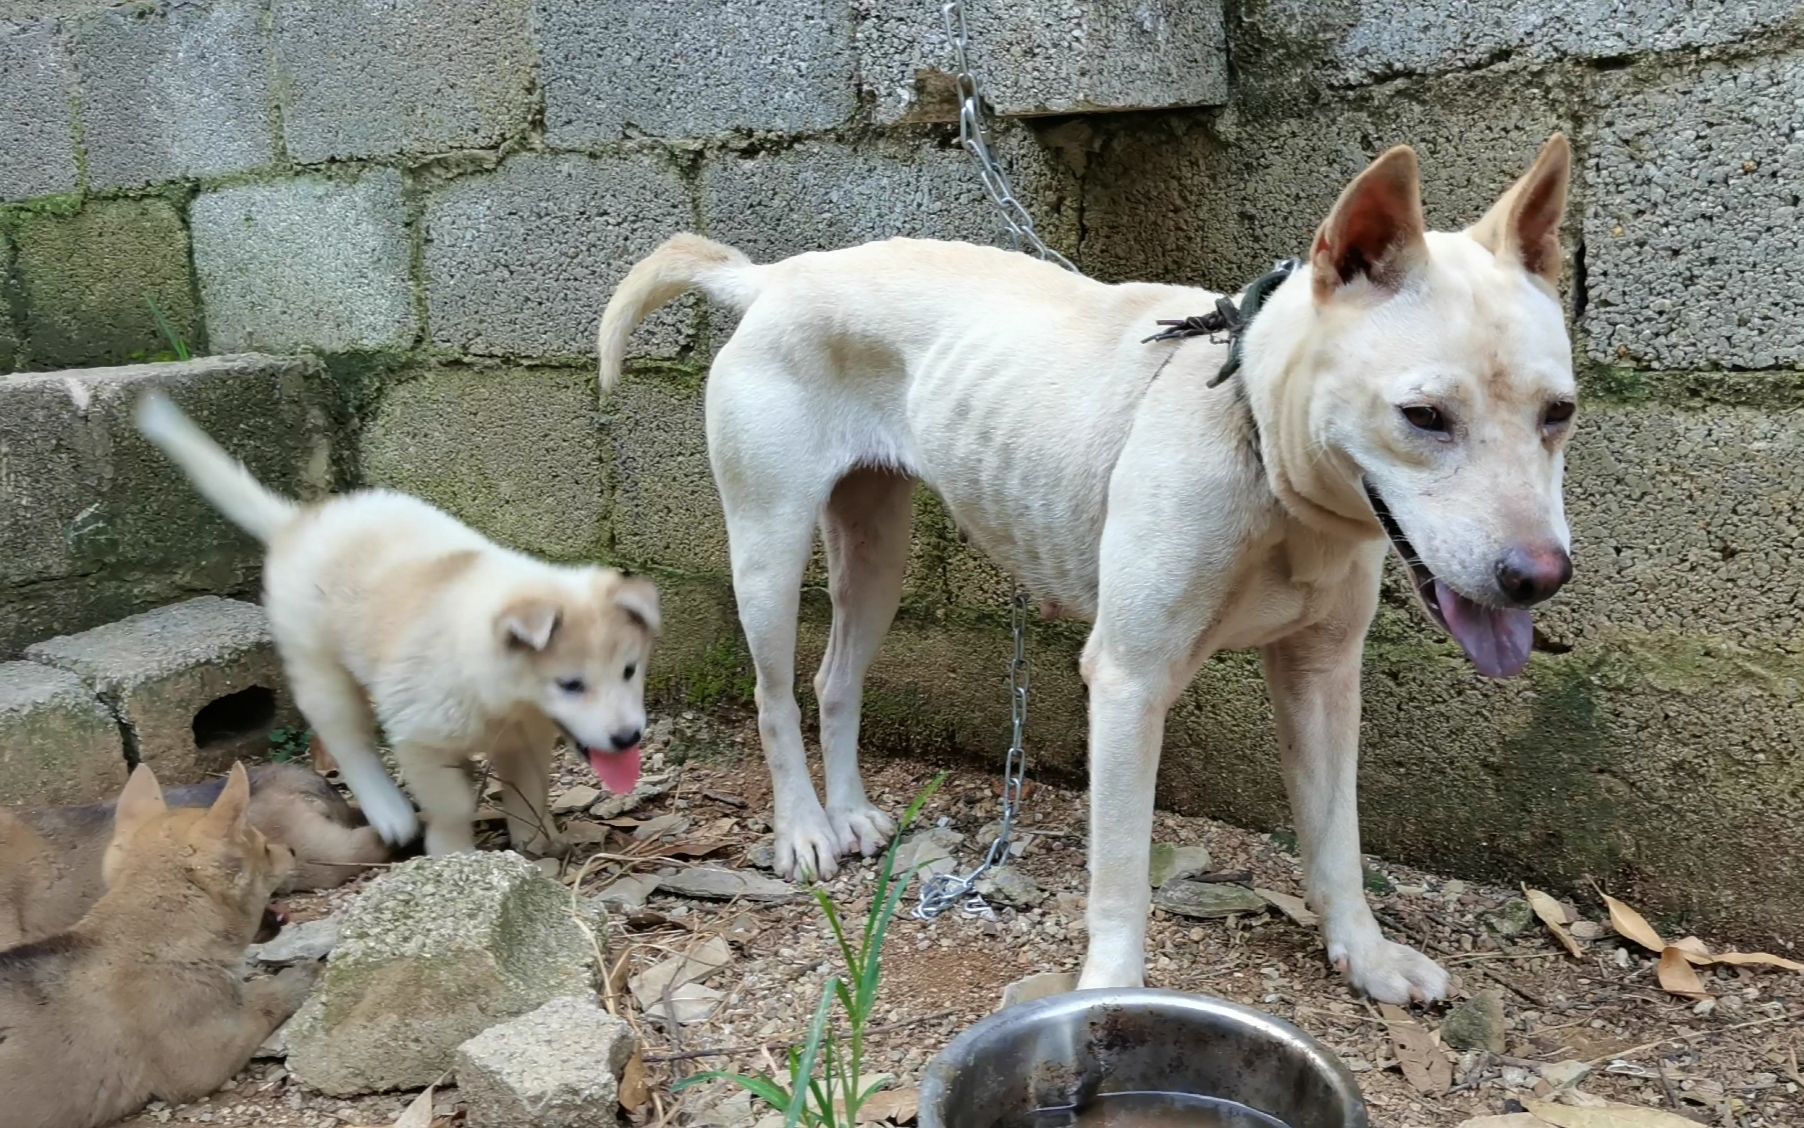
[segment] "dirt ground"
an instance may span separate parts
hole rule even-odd
[[[1454,1003],[1415,1009],[1401,1025],[1351,993],[1328,967],[1316,934],[1275,910],[1197,921],[1156,910],[1149,931],[1148,985],[1221,996],[1287,1018],[1334,1050],[1354,1070],[1378,1128],[1451,1128],[1472,1117],[1510,1112],[1539,1097],[1582,1107],[1601,1097],[1727,1128],[1796,1128],[1804,1123],[1804,974],[1749,968],[1701,967],[1705,999],[1677,998],[1659,988],[1654,955],[1613,934],[1595,897],[1578,901],[1580,958],[1562,952],[1539,921],[1522,921],[1519,890],[1468,883],[1374,860],[1368,885],[1389,935],[1428,948],[1458,979]],[[675,1081],[710,1067],[762,1072],[801,1034],[828,977],[842,969],[818,908],[806,896],[779,903],[693,901],[654,892],[641,910],[614,913],[606,940],[614,973],[607,1001],[640,1032],[651,1098],[630,1117],[635,1124],[752,1123],[756,1116],[718,1084],[672,1093]],[[1034,908],[1000,908],[992,921],[951,913],[930,924],[900,916],[887,948],[870,1072],[890,1073],[904,1090],[951,1036],[997,1008],[1004,985],[1034,973],[1078,970],[1084,946],[1084,796],[1058,787],[1037,786],[1024,804],[1024,852],[1014,864],[1047,894]],[[589,838],[561,874],[570,883],[593,852],[581,884],[586,893],[623,875],[691,864],[750,870],[767,835],[769,787],[758,757],[755,727],[743,720],[683,716],[649,763],[670,789],[603,824],[584,814]],[[339,1101],[305,1092],[276,1061],[258,1061],[218,1095],[182,1108],[153,1106],[129,1125],[198,1122],[234,1126],[388,1126],[414,1097],[410,1093]],[[1212,881],[1301,894],[1298,860],[1283,840],[1202,819],[1159,815],[1155,841],[1208,847]],[[682,1025],[646,1016],[626,984],[631,975],[718,938],[727,940],[730,962],[701,981],[696,1020]],[[980,771],[956,771],[925,811],[920,827],[944,825],[965,836],[955,855],[963,869],[988,843],[980,834],[997,816],[995,780]],[[1502,1000],[1504,1049],[1456,1051],[1437,1044],[1452,1006],[1483,991]],[[907,761],[866,765],[873,799],[899,812],[934,773]],[[875,870],[869,862],[848,869],[826,887],[846,913],[862,916]],[[324,915],[355,896],[355,887],[286,904],[295,920]],[[455,1088],[436,1093],[436,1125],[460,1123]],[[588,784],[568,757],[553,795]],[[1577,1081],[1559,1091],[1544,1073]]]

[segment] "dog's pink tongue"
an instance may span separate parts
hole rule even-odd
[[[605,787],[614,794],[625,795],[632,791],[640,778],[642,763],[642,746],[636,745],[622,752],[610,752],[594,749],[587,749],[587,755],[592,768]]]
[[[1527,610],[1491,608],[1477,603],[1457,593],[1442,581],[1435,582],[1436,600],[1451,634],[1464,650],[1481,675],[1496,678],[1514,677],[1525,668],[1530,654],[1533,633],[1532,616]]]

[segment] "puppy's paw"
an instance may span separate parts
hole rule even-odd
[[[1327,946],[1330,960],[1355,988],[1377,1001],[1399,1005],[1431,1002],[1447,997],[1451,977],[1439,965],[1413,948],[1386,940],[1376,934],[1344,943],[1332,942]]]
[[[798,882],[830,879],[838,873],[838,851],[835,834],[824,812],[816,805],[806,816],[779,817],[775,838],[775,871],[787,880]]]
[[[397,847],[405,845],[419,836],[421,827],[419,819],[412,806],[400,790],[390,783],[388,787],[372,789],[371,795],[358,797],[365,818],[386,843]]]
[[[895,833],[896,825],[892,818],[880,810],[866,803],[857,807],[847,809],[829,808],[827,815],[839,856],[859,854],[868,857],[874,856],[886,846]]]

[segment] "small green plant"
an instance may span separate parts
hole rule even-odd
[[[190,350],[185,340],[173,325],[154,299],[146,297],[146,301],[158,330],[168,347],[168,351],[176,361],[188,361],[191,357]]]
[[[859,1109],[888,1083],[881,1079],[866,1084],[863,1075],[866,1033],[872,1023],[881,975],[881,950],[915,869],[899,876],[893,872],[899,841],[946,778],[942,772],[910,805],[881,863],[857,946],[852,944],[837,906],[824,890],[811,891],[834,935],[847,969],[846,979],[830,978],[814,1012],[803,1045],[789,1049],[787,1085],[779,1078],[710,1071],[685,1080],[678,1088],[714,1080],[733,1082],[784,1114],[786,1128],[844,1128],[858,1123]],[[835,1000],[844,1014],[844,1034],[832,1022]]]
[[[311,735],[306,729],[285,728],[273,729],[270,734],[270,758],[276,763],[286,763],[304,760],[309,754]]]

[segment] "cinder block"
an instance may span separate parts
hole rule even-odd
[[[1147,0],[1129,5],[1115,0],[1032,0],[1026,3],[966,3],[970,62],[993,109],[1003,116],[1023,116],[1217,105],[1228,101],[1228,71],[1223,4],[1218,0]],[[867,4],[857,31],[861,84],[873,98],[877,121],[957,120],[953,80],[955,63],[938,4]]]
[[[757,154],[713,153],[702,166],[702,211],[709,232],[760,261],[769,261],[809,250],[834,249],[896,235],[1002,243],[997,211],[985,196],[970,158],[956,147],[933,147],[914,141],[859,146],[811,140],[777,152]],[[1075,177],[1028,129],[998,130],[996,151],[1043,238],[1054,247],[1071,254],[1076,243]]]
[[[7,451],[6,472],[0,475],[0,657],[15,655],[23,645],[59,633],[80,630],[198,591],[238,591],[255,580],[261,548],[218,515],[159,452],[138,436],[129,416],[139,393],[152,386],[164,389],[271,488],[304,495],[319,493],[329,484],[330,431],[316,404],[323,368],[315,361],[283,357],[209,357],[192,362],[13,376],[0,382],[0,449]]]
[[[98,9],[68,22],[81,81],[83,136],[90,185],[99,188],[133,187],[184,178],[217,176],[259,167],[271,161],[274,151],[269,80],[271,64],[264,28],[269,0],[229,0],[201,5],[160,0],[154,5]]]
[[[416,321],[409,279],[410,258],[400,173],[377,168],[352,181],[307,178],[226,188],[200,195],[190,207],[191,234],[212,346],[219,351],[349,350],[405,347],[415,339]]]
[[[14,279],[14,247],[11,240],[0,231],[0,374],[11,373],[20,363],[23,351],[20,331],[14,317],[17,290]]]
[[[128,750],[135,761],[149,763],[164,781],[192,782],[242,759],[261,759],[267,754],[270,731],[296,720],[262,610],[254,604],[206,595],[75,634],[58,637],[27,647],[28,659],[73,673],[103,700],[124,727]]]
[[[168,351],[152,310],[153,301],[185,341],[197,344],[199,318],[190,274],[188,236],[175,209],[162,199],[92,201],[73,215],[41,214],[25,217],[16,230],[17,266],[24,298],[27,355],[33,368],[43,369],[126,363]]]
[[[461,178],[433,192],[425,205],[425,267],[432,338],[436,344],[483,355],[593,357],[596,326],[606,299],[633,263],[671,234],[694,226],[689,188],[671,167],[655,158],[528,154],[512,158],[494,172]],[[654,317],[638,336],[644,354],[672,357],[692,341],[693,298]]]
[[[536,0],[548,140],[563,147],[616,141],[633,134],[667,137],[702,137],[729,131],[804,132],[831,128],[845,122],[855,110],[854,5],[844,0],[723,0],[654,4],[599,4],[584,0]]]
[[[724,522],[707,454],[701,389],[660,379],[630,376],[607,398],[603,427],[611,446],[614,499],[614,551],[623,559],[639,564],[656,563],[686,572],[722,576],[731,575]]]
[[[23,22],[0,20],[0,138],[0,200],[22,200],[75,190],[79,185],[73,104],[76,83],[73,66],[52,19]]]
[[[0,807],[33,807],[85,803],[114,797],[125,782],[127,765],[119,723],[76,675],[32,662],[0,662]]]
[[[543,367],[515,368],[432,368],[389,388],[361,440],[362,479],[370,484],[392,487],[432,501],[502,544],[555,559],[593,561],[607,546],[607,496],[603,437],[593,371]]]
[[[1242,57],[1286,61],[1286,65],[1336,85],[1364,84],[1414,74],[1431,74],[1480,68],[1505,57],[1516,62],[1603,58],[1724,44],[1778,27],[1798,11],[1795,0],[1743,0],[1737,3],[1676,3],[1671,0],[1587,0],[1566,4],[1548,4],[1533,0],[1489,0],[1455,5],[1429,0],[1264,0],[1242,6]]]
[[[274,30],[285,141],[290,155],[305,163],[491,146],[526,129],[532,109],[533,52],[527,27],[529,0],[285,0],[276,7]],[[610,44],[603,57],[618,65]]]
[[[1585,212],[1589,303],[1583,321],[1591,355],[1598,360],[1667,369],[1796,367],[1804,364],[1804,141],[1794,127],[1804,101],[1804,54],[1774,59],[1676,67],[1645,77],[1625,71],[1600,83],[1585,173],[1587,204]]]

